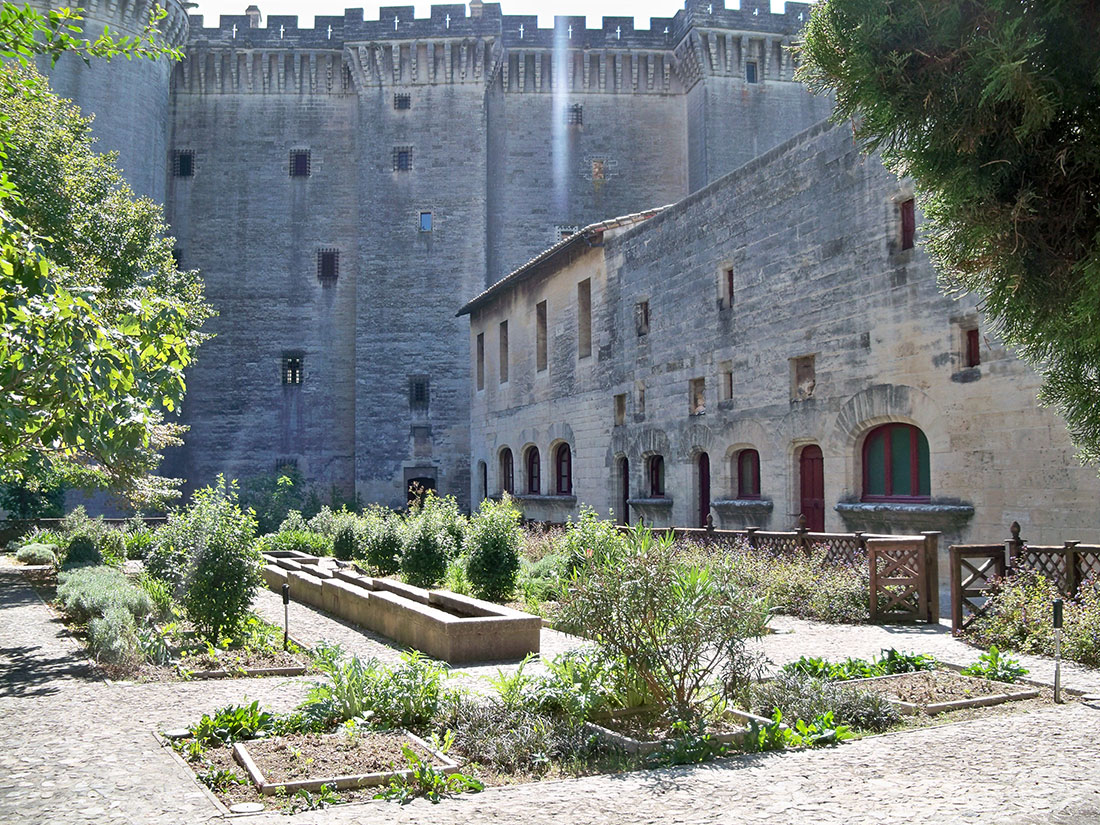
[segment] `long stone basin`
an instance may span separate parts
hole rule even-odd
[[[541,625],[539,617],[481,600],[442,590],[426,590],[389,579],[368,576],[353,566],[328,557],[318,557],[295,551],[278,551],[264,554],[263,574],[269,589],[280,593],[283,584],[288,584],[291,599],[309,605],[451,664],[512,660],[539,652]]]

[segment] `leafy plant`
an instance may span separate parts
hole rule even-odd
[[[197,774],[198,779],[215,792],[224,792],[234,785],[242,785],[247,784],[245,779],[231,769],[218,768],[212,765]]]
[[[706,730],[705,722],[699,718],[693,721],[679,720],[672,723],[669,737],[662,741],[660,749],[649,754],[645,759],[650,766],[667,766],[687,764],[699,764],[725,754],[730,750],[729,745],[721,742]]]
[[[989,650],[981,654],[977,662],[961,671],[963,675],[974,676],[1000,682],[1012,683],[1029,672],[1027,668],[1022,666],[1019,661],[1001,653],[997,645],[991,645]]]
[[[120,530],[108,529],[101,535],[98,548],[104,564],[119,566],[126,560],[127,554],[125,536]]]
[[[137,646],[144,660],[154,665],[163,666],[170,664],[173,658],[172,651],[166,634],[153,626],[148,626],[137,630]]]
[[[418,797],[423,797],[437,804],[443,796],[466,792],[478,792],[484,789],[483,783],[471,776],[456,772],[448,775],[436,770],[429,762],[423,759],[407,744],[402,744],[402,753],[411,774],[408,779],[393,777],[386,789],[374,795],[374,799],[386,799],[404,804]]]
[[[456,553],[454,539],[436,510],[427,509],[412,513],[403,521],[402,534],[401,572],[406,582],[416,586],[429,587],[439,582],[446,570],[448,559]]]
[[[784,718],[812,720],[830,712],[840,722],[863,730],[882,731],[900,723],[901,717],[896,707],[879,694],[819,678],[797,670],[789,670],[778,673],[775,679],[755,685],[751,692],[751,704],[755,712],[767,717],[779,710]]]
[[[29,543],[21,546],[16,554],[16,559],[21,563],[31,565],[48,565],[57,566],[56,547],[47,544]]]
[[[64,569],[71,569],[88,566],[98,566],[104,562],[95,536],[84,533],[78,533],[69,539],[63,565]]]
[[[783,713],[777,707],[770,716],[771,722],[762,725],[755,720],[750,720],[748,731],[742,740],[741,745],[742,749],[748,752],[763,752],[781,750],[787,746],[790,736],[788,729],[782,723]]]
[[[340,804],[343,800],[337,791],[323,784],[315,796],[303,788],[296,792],[293,798],[294,802],[293,806],[294,812],[319,810],[332,805]]]
[[[256,738],[269,732],[273,726],[275,718],[272,714],[261,709],[257,700],[247,705],[230,705],[218,710],[212,715],[204,714],[199,721],[189,728],[191,736],[194,740],[205,746],[218,745],[228,745],[238,741]]]
[[[391,575],[397,573],[401,566],[401,558],[403,542],[401,519],[389,511],[379,507],[370,507],[364,514],[362,524],[361,551],[366,562],[381,575]]]
[[[499,502],[488,500],[483,501],[477,514],[471,519],[466,537],[467,551],[467,573],[476,597],[492,601],[504,601],[510,598],[515,588],[522,543],[522,533],[519,526],[522,515],[509,498]]]
[[[137,627],[133,614],[122,605],[114,604],[107,608],[104,615],[90,619],[87,630],[90,650],[98,662],[117,666],[127,666],[135,663],[140,649]]]
[[[852,738],[853,734],[847,726],[835,723],[832,711],[828,711],[808,722],[803,719],[797,720],[787,743],[793,746],[803,746],[816,747],[828,745],[835,745]]]
[[[333,553],[337,559],[348,561],[361,556],[360,539],[361,528],[355,517],[350,516],[338,518],[332,542]]]
[[[613,655],[603,649],[597,647],[571,650],[545,662],[547,674],[541,678],[538,688],[541,709],[587,720],[602,710],[638,707],[653,703],[646,684],[639,674],[628,667],[625,658]]]

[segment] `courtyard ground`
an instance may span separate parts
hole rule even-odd
[[[465,825],[476,823],[815,823],[965,823],[1100,825],[1100,702],[1085,701],[1066,706],[865,738],[836,748],[734,757],[705,765],[496,788],[434,804],[421,800],[403,807],[380,801],[299,814],[291,820],[273,812],[248,818],[247,823],[423,823]],[[194,823],[219,818],[219,813],[189,772],[154,740],[153,730],[179,727],[220,705],[256,699],[271,710],[288,710],[303,699],[309,678],[134,684],[106,682],[59,620],[11,566],[0,568],[0,823]],[[834,626],[781,618],[772,623],[779,632],[759,643],[775,664],[805,656],[872,657],[887,647],[930,653],[948,662],[970,663],[978,652],[953,638],[944,626]],[[291,605],[291,632],[307,643],[323,638],[342,643],[350,652],[393,659],[399,652],[378,638],[363,634],[302,605]],[[1065,685],[1100,694],[1100,671],[1066,665]],[[282,605],[274,594],[263,592],[256,607],[264,616],[282,622]],[[542,652],[552,654],[577,643],[569,637],[546,629]],[[1051,661],[1020,656],[1036,679],[1050,680]],[[468,685],[497,665],[455,668],[455,675]]]

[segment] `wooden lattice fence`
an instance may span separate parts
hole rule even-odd
[[[1014,521],[1010,528],[1011,538],[998,545],[953,545],[949,551],[949,558],[952,601],[952,631],[958,635],[986,612],[990,591],[1000,579],[1013,572],[1031,570],[1041,574],[1051,581],[1064,597],[1075,597],[1082,582],[1100,579],[1100,545],[1083,545],[1075,541],[1069,541],[1060,546],[1033,545],[1020,538],[1020,525]]]

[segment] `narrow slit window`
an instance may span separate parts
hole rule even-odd
[[[541,488],[541,479],[540,456],[537,447],[531,447],[528,451],[526,456],[527,484],[527,493],[533,495],[539,495]]]
[[[419,232],[431,232],[433,229],[433,216],[431,211],[421,211],[419,214]]]
[[[665,496],[665,484],[664,461],[662,455],[655,455],[650,457],[648,461],[650,496],[654,498],[659,498]]]
[[[510,448],[504,447],[500,454],[500,484],[502,493],[514,493],[515,489],[514,484],[514,472],[513,455]]]
[[[509,379],[509,355],[508,322],[504,321],[499,324],[499,372],[501,384],[507,383]]]
[[[636,334],[640,337],[648,334],[650,330],[650,312],[648,300],[638,302],[635,306],[635,314]]]
[[[339,252],[335,249],[323,249],[318,252],[318,261],[317,265],[318,277],[322,282],[328,284],[333,282],[337,279],[339,272]]]
[[[484,333],[478,333],[476,340],[476,386],[479,391],[484,389],[485,367],[485,350]]]
[[[979,366],[981,362],[980,349],[980,336],[978,328],[973,328],[965,330],[965,364],[967,368],[971,368]]]
[[[414,376],[409,379],[409,398],[410,408],[414,410],[427,410],[429,403],[429,380],[427,376]]]
[[[732,308],[734,301],[734,271],[732,267],[724,269],[723,276],[723,307],[727,309]]]
[[[547,370],[548,360],[547,323],[547,302],[543,301],[536,305],[536,370],[540,372]]]
[[[616,426],[620,426],[626,423],[626,393],[614,395],[614,422]]]
[[[719,401],[731,401],[733,397],[733,377],[732,362],[726,361],[719,364]]]
[[[185,177],[189,178],[194,176],[194,151],[190,150],[180,150],[175,153],[174,160],[174,175],[177,177]]]
[[[755,84],[759,82],[758,77],[758,65],[756,61],[747,61],[745,65],[745,72],[746,82]]]
[[[915,244],[915,200],[911,198],[904,201],[900,204],[901,240],[901,250],[905,250],[912,249]]]
[[[289,173],[291,177],[309,177],[311,173],[311,159],[309,150],[295,150],[290,152],[290,164]]]
[[[705,393],[705,378],[697,378],[689,381],[689,415],[701,415],[706,412]]]
[[[588,358],[592,351],[592,322],[591,299],[591,279],[585,279],[578,284],[577,291],[578,325],[578,358]]]

